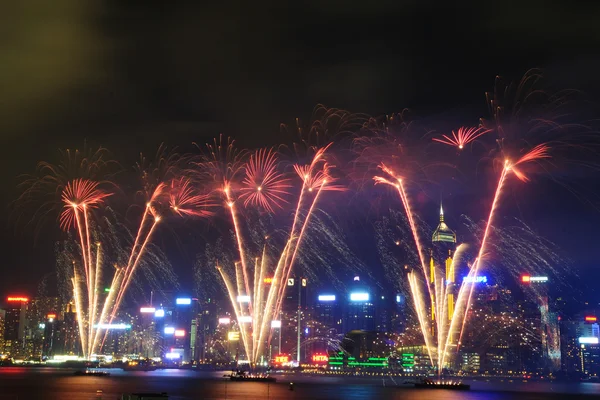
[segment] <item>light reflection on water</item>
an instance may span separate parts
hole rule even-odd
[[[73,370],[60,370],[49,368],[14,368],[0,368],[0,400],[18,398],[55,400],[72,399],[96,399],[97,390],[102,390],[102,399],[117,399],[122,393],[140,392],[167,392],[171,399],[179,400],[188,399],[279,399],[283,400],[306,399],[339,399],[360,400],[364,399],[441,400],[498,400],[513,399],[528,400],[552,398],[556,399],[573,398],[577,395],[600,395],[600,384],[590,383],[563,383],[508,381],[470,381],[472,390],[464,392],[428,389],[414,389],[407,385],[398,388],[394,383],[402,384],[403,378],[359,378],[332,376],[280,375],[276,384],[269,384],[257,382],[230,382],[222,377],[228,371],[160,370],[148,372],[111,369],[109,377],[73,376]],[[294,381],[294,391],[289,390],[290,381]]]

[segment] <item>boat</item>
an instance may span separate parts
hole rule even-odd
[[[125,371],[142,371],[146,372],[150,371],[154,371],[158,368],[154,365],[148,360],[140,360],[136,361],[130,361],[121,368]]]
[[[231,381],[237,381],[258,382],[276,382],[276,378],[265,374],[248,374],[244,371],[238,371],[228,376]]]
[[[75,371],[74,375],[79,376],[110,376],[110,373],[104,370],[96,369],[91,369],[79,370]]]
[[[429,379],[423,379],[418,382],[415,382],[414,385],[415,388],[439,389],[454,390],[470,390],[470,385],[457,381],[440,381],[436,382]]]

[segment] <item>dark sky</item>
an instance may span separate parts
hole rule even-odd
[[[600,27],[598,2],[546,1],[463,2],[405,1],[324,1],[204,2],[118,1],[40,0],[5,4],[0,19],[0,132],[3,152],[1,157],[3,244],[0,284],[0,294],[13,290],[32,291],[41,275],[54,271],[53,236],[34,244],[30,234],[14,234],[15,227],[8,223],[8,204],[16,195],[17,174],[32,172],[38,159],[55,160],[57,148],[80,147],[83,141],[108,147],[122,163],[135,162],[140,151],[153,152],[160,142],[182,145],[205,140],[221,132],[234,136],[245,146],[270,145],[281,141],[279,123],[292,121],[296,117],[308,118],[316,103],[375,115],[396,112],[408,106],[420,115],[473,121],[485,113],[484,91],[492,90],[496,74],[517,79],[530,67],[544,68],[546,78],[557,86],[583,90],[594,101],[600,93]],[[542,204],[529,214],[529,221],[562,246],[582,272],[593,273],[600,252],[590,231],[600,223],[597,210],[562,193],[536,197]]]

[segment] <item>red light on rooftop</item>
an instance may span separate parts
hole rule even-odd
[[[530,282],[531,277],[529,275],[525,275],[521,277],[522,281],[523,282]]]
[[[7,299],[8,302],[27,302],[30,300],[26,297],[10,296]]]
[[[586,322],[595,322],[597,321],[597,317],[593,316],[586,316],[585,319]]]

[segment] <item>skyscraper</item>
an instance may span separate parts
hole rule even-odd
[[[24,297],[14,296],[9,296],[7,299],[7,306],[5,310],[4,329],[4,337],[5,353],[15,356],[23,356],[24,347],[25,331],[27,323],[26,319],[29,299]]]
[[[323,334],[328,333],[332,335],[341,333],[341,322],[342,316],[339,296],[330,291],[321,293],[317,297],[314,308],[314,318],[320,327],[316,328]]]
[[[345,314],[343,331],[346,333],[356,330],[365,331],[376,331],[375,320],[376,310],[374,300],[374,294],[369,286],[360,281],[360,277],[356,275],[350,288],[345,309]]]
[[[448,226],[444,220],[444,214],[442,205],[440,205],[439,223],[432,236],[432,248],[430,252],[430,270],[429,283],[432,287],[431,308],[431,318],[435,321],[435,302],[438,301],[444,302],[444,299],[436,299],[433,294],[436,292],[435,287],[435,280],[436,264],[435,257],[439,257],[444,260],[443,264],[445,269],[445,280],[447,297],[446,301],[447,307],[447,318],[451,321],[454,311],[454,302],[456,287],[455,272],[453,266],[452,259],[456,244],[456,235]],[[449,332],[451,343],[453,332]],[[432,329],[435,329],[436,324],[432,324]]]
[[[281,353],[291,353],[300,347],[303,336],[303,323],[307,311],[308,289],[308,282],[307,278],[301,277],[296,277],[287,279],[284,297],[282,304],[282,314],[281,319],[282,323],[281,334],[282,336]],[[299,360],[301,353],[296,350],[294,359]]]

